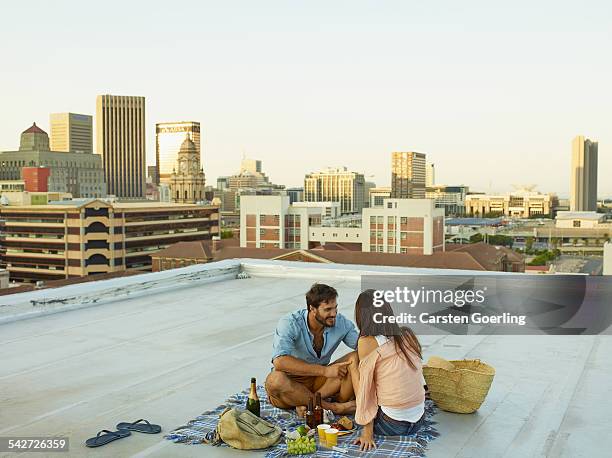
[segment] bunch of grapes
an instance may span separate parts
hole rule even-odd
[[[288,454],[293,455],[301,455],[308,454],[316,452],[316,442],[314,437],[303,436],[299,438],[294,440],[287,440],[287,450]]]

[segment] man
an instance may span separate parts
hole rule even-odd
[[[299,415],[303,414],[309,399],[317,392],[321,393],[323,407],[338,414],[355,413],[355,396],[349,369],[350,364],[358,365],[357,351],[351,352],[330,365],[331,356],[342,342],[352,349],[356,349],[359,336],[352,321],[337,312],[337,292],[333,287],[323,284],[314,284],[306,294],[307,308],[286,315],[279,320],[274,337],[272,361],[274,368],[267,378],[265,384],[269,399],[274,406],[287,409],[296,407]],[[324,401],[330,397],[335,397],[335,402]]]

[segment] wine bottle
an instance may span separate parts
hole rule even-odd
[[[253,413],[255,415],[259,417],[260,415],[260,401],[257,394],[256,387],[256,378],[251,378],[251,383],[250,392],[246,404],[246,409]]]
[[[323,424],[323,409],[321,403],[321,396],[320,392],[316,392],[315,397],[315,404],[313,414],[315,425]]]
[[[305,414],[306,422],[307,426],[312,429],[312,428],[316,428],[317,424],[314,421],[314,413],[313,400],[311,397],[308,402],[307,410]]]

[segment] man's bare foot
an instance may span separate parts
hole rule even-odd
[[[333,403],[331,409],[334,414],[344,415],[349,414],[354,414],[356,410],[356,400],[344,402],[339,402]]]
[[[296,413],[299,418],[304,418],[307,410],[307,407],[305,406],[296,406]]]

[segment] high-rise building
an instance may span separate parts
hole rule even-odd
[[[179,152],[186,137],[187,136],[194,144],[201,163],[200,123],[192,121],[185,121],[181,122],[156,123],[156,163],[159,175],[160,182],[168,182],[173,172],[176,168]]]
[[[392,189],[391,198],[425,198],[426,170],[426,156],[424,153],[412,152],[392,152]]]
[[[571,180],[570,199],[570,211],[597,211],[597,178],[598,156],[598,143],[585,138],[584,136],[578,136],[573,139],[572,146]]]
[[[330,168],[317,172],[307,174],[305,178],[304,193],[304,202],[340,202],[341,214],[360,213],[364,207],[365,181],[364,175],[360,173],[348,171],[346,167],[340,168]]]
[[[92,116],[72,113],[54,113],[50,115],[50,147],[51,151],[78,153],[93,153],[93,137]]]
[[[145,115],[145,98],[138,96],[127,96],[99,95],[97,99],[96,121],[97,129],[97,152],[102,155],[107,185],[108,193],[120,198],[141,199],[145,197],[146,187]]]
[[[240,172],[241,172],[262,173],[262,161],[254,159],[244,158],[241,162],[241,168]]]
[[[427,162],[426,165],[426,187],[431,187],[435,185],[435,167],[434,163],[431,163]]]

